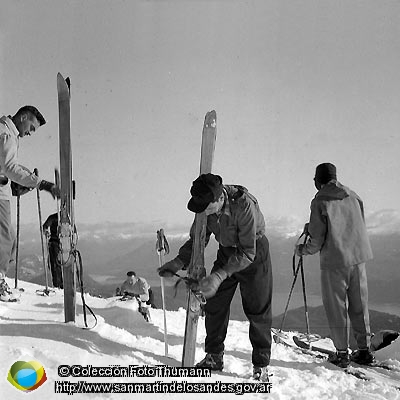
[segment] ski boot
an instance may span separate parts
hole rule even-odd
[[[13,293],[4,278],[0,278],[0,300],[4,302],[8,302],[17,301],[13,296]]]
[[[224,353],[222,352],[220,353],[207,353],[205,357],[205,358],[195,365],[196,368],[200,368],[209,369],[215,371],[222,371],[224,366],[223,361],[223,357]]]
[[[253,366],[253,379],[262,382],[269,382],[268,366],[261,367]]]
[[[343,351],[338,351],[328,357],[328,362],[329,362],[341,368],[345,368],[349,366],[350,362],[350,358],[349,354],[347,350]]]
[[[372,352],[368,349],[360,349],[351,354],[351,361],[352,361],[358,364],[363,365],[373,364],[375,362],[375,358]]]

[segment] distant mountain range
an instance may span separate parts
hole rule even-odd
[[[109,297],[115,293],[115,289],[125,280],[127,271],[134,270],[140,276],[146,278],[155,291],[159,291],[160,280],[157,271],[159,261],[155,246],[156,242],[156,232],[151,233],[132,224],[86,226],[81,230],[78,248],[82,254],[84,273],[85,290],[97,296]],[[390,304],[399,306],[399,312],[394,313],[400,315],[398,291],[400,284],[399,262],[400,250],[400,233],[395,232],[390,234],[375,233],[370,236],[375,259],[367,263],[370,301],[375,304]],[[289,236],[275,231],[267,233],[270,243],[273,269],[274,293],[283,298],[288,294],[293,280],[292,258],[296,236]],[[19,274],[20,279],[37,283],[44,284],[44,275],[39,233],[37,227],[30,225],[21,227]],[[319,255],[304,257],[307,292],[308,295],[320,296],[320,284]],[[166,261],[172,259],[177,253],[179,248],[188,237],[183,228],[172,229],[166,232],[170,247],[170,254],[165,256]],[[204,256],[208,272],[213,263],[217,249],[217,243],[212,238]],[[301,291],[300,280],[296,285],[296,292]],[[171,304],[185,305],[171,298]],[[8,275],[13,276],[14,270],[10,268]],[[285,304],[280,304],[278,308],[283,311]],[[135,236],[130,232],[138,232]]]

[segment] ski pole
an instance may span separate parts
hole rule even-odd
[[[301,265],[299,261],[297,268],[295,266],[295,259],[296,255],[294,251],[292,260],[292,264],[294,277],[287,302],[286,304],[284,313],[279,331],[281,333],[287,314],[288,310],[288,308],[291,298],[297,279],[299,270],[300,270]],[[297,240],[295,245],[296,247],[303,235],[304,237],[305,235],[303,244],[305,244],[308,236],[308,233],[305,228],[302,233]]]
[[[319,340],[320,336],[316,334],[311,335],[310,330],[309,318],[307,301],[306,290],[306,285],[305,281],[304,268],[303,255],[301,255],[299,259],[298,266],[299,270],[300,268],[302,283],[302,287],[304,306],[305,317],[306,327],[306,334],[305,336],[307,339],[309,346],[311,346],[311,341]],[[306,244],[308,236],[308,227],[306,223],[305,229],[303,233],[305,237],[304,236],[303,246]]]
[[[163,229],[157,230],[157,244],[156,246],[159,258],[159,262],[160,268],[164,264],[163,255],[169,253],[169,246],[167,241],[165,237]],[[166,312],[165,301],[165,291],[164,278],[160,276],[161,282],[161,290],[162,302],[164,321],[164,334],[165,352],[165,356],[168,356],[168,351],[167,328]]]
[[[309,319],[307,303],[306,290],[303,261],[303,255],[301,255],[299,261],[299,265],[301,274],[302,284],[303,296],[305,313],[306,329],[306,334],[309,342],[310,344],[310,336]],[[303,244],[305,245],[307,239],[307,235],[306,233]]]
[[[293,256],[293,263],[294,277],[287,302],[285,307],[284,314],[282,318],[281,324],[279,330],[279,332],[281,332],[283,328],[286,317],[287,316],[288,308],[291,298],[295,285],[298,275],[300,265],[297,266],[297,268],[295,268],[295,253]]]
[[[16,225],[17,223],[16,244],[16,258],[15,263],[16,261],[15,268],[15,289],[19,288],[18,287],[18,273],[19,253],[19,248],[20,228],[20,195],[18,192],[17,199],[17,218]]]
[[[48,286],[48,279],[47,268],[45,258],[45,254],[43,236],[43,230],[42,221],[41,210],[40,199],[39,188],[37,188],[37,200],[38,208],[39,224],[41,240],[42,253],[43,261],[43,265],[45,273],[46,287],[43,293],[48,296],[50,292]],[[38,171],[35,167],[34,171],[35,175],[39,176],[38,175]]]

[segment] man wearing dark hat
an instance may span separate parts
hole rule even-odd
[[[191,197],[187,208],[194,213],[206,212],[207,218],[206,245],[212,233],[219,244],[217,257],[210,274],[199,282],[200,289],[207,300],[205,307],[205,325],[207,334],[205,342],[206,357],[195,366],[215,370],[223,370],[224,341],[226,336],[229,320],[230,305],[236,289],[239,283],[244,313],[250,322],[249,335],[252,346],[253,377],[258,380],[267,380],[271,349],[271,324],[272,272],[268,241],[265,235],[265,222],[257,201],[244,187],[237,185],[223,185],[221,176],[206,173],[195,180],[191,188]],[[191,258],[194,224],[189,239],[180,249],[177,257],[158,269],[160,276],[171,276],[179,270],[187,268]]]
[[[336,168],[332,163],[324,163],[317,166],[314,181],[318,191],[311,204],[311,212],[308,227],[309,238],[305,245],[300,244],[296,248],[297,255],[308,255],[320,252],[321,284],[323,302],[326,312],[333,342],[337,350],[336,354],[330,357],[329,361],[341,367],[347,367],[351,360],[361,364],[368,364],[374,362],[374,357],[370,350],[370,331],[368,305],[368,292],[365,262],[373,258],[365,224],[363,202],[357,194],[337,181]],[[349,344],[347,316],[348,313],[358,346],[358,350],[350,357],[348,350]]]

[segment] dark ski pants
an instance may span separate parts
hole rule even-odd
[[[215,296],[207,300],[205,307],[205,324],[206,330],[205,349],[206,353],[219,353],[224,351],[224,342],[226,337],[230,312],[230,305],[238,284],[240,284],[240,288],[243,310],[250,324],[249,329],[249,336],[252,347],[252,365],[261,367],[269,365],[271,350],[271,335],[272,313],[271,307],[272,295],[272,272],[268,238],[264,236],[257,240],[256,249],[256,257],[253,263],[243,270],[234,274],[222,282]],[[217,259],[214,264],[213,270],[220,268],[227,263],[228,258],[237,249],[230,247],[224,247],[220,246],[217,255]]]
[[[60,244],[58,241],[54,241],[50,240],[48,245],[49,257],[50,264],[52,276],[53,285],[54,287],[63,288],[62,268],[59,256],[60,250]]]
[[[322,298],[330,329],[332,339],[337,350],[345,351],[349,346],[349,330],[348,317],[349,317],[359,349],[370,348],[370,329],[368,305],[368,294],[367,279],[365,263],[348,267],[341,266],[335,269],[325,269],[321,270],[321,286]]]

